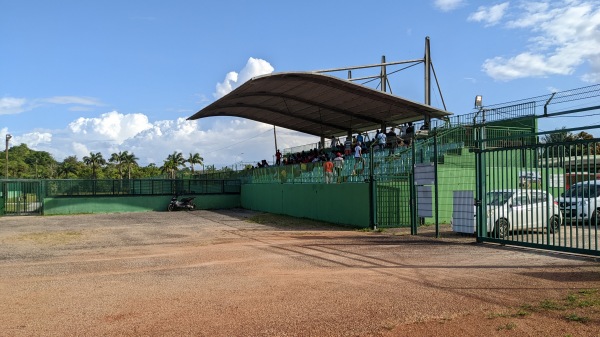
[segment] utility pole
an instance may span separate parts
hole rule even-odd
[[[6,134],[6,146],[5,153],[6,159],[5,166],[6,164],[5,171],[5,177],[7,180],[8,176],[8,169],[9,163],[8,154],[9,142],[12,137],[10,134]]]

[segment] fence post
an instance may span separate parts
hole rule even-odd
[[[417,227],[418,227],[417,222],[417,199],[414,180],[415,172],[416,154],[415,143],[413,140],[411,143],[412,167],[411,171],[410,186],[410,200],[411,208],[410,206],[411,218],[411,235],[417,235],[418,232]]]
[[[377,229],[376,214],[377,203],[376,200],[376,188],[374,176],[374,167],[373,163],[374,159],[373,150],[373,146],[374,142],[372,142],[370,146],[369,156],[369,179],[368,177],[369,185],[369,202],[370,206],[369,211],[370,211],[369,222],[369,227],[374,230]]]
[[[435,209],[435,237],[438,238],[440,237],[439,228],[439,192],[438,181],[439,183],[438,176],[438,150],[437,137],[437,133],[438,132],[434,131],[434,137],[433,142],[434,148],[434,185],[435,197],[434,201]]]

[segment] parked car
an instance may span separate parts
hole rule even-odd
[[[493,234],[495,238],[506,238],[511,230],[522,230],[547,229],[551,234],[559,229],[562,221],[562,216],[557,202],[553,200],[552,195],[542,190],[518,189],[508,189],[491,191],[486,194],[487,226],[488,232]]]
[[[576,183],[570,186],[570,188],[562,194],[557,200],[565,222],[582,222],[594,225],[598,224],[598,218],[600,214],[600,180],[593,180]]]

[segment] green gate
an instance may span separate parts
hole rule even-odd
[[[565,129],[535,133],[526,136],[495,138],[485,138],[485,125],[479,125],[481,138],[476,154],[476,170],[477,188],[476,195],[477,241],[482,242],[492,242],[591,255],[600,255],[600,235],[598,218],[600,214],[600,139],[592,136],[581,128]],[[512,146],[494,147],[501,141]],[[586,127],[585,130],[600,129],[600,125]],[[594,106],[588,110],[600,109]],[[560,112],[561,116],[570,112]]]
[[[43,211],[43,202],[42,185],[40,181],[20,180],[5,180],[2,185],[2,194],[4,201],[4,215],[40,215]]]
[[[402,176],[393,176],[379,175],[376,184],[376,197],[377,199],[376,220],[378,227],[410,227],[411,223],[411,186],[410,178],[408,175]]]

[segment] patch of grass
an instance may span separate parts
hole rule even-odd
[[[522,309],[518,310],[514,315],[514,317],[523,317],[527,316],[531,314],[529,311]]]
[[[592,308],[600,308],[600,292],[596,289],[586,289],[584,290],[580,290],[574,293],[570,293],[562,299],[555,300],[547,299],[541,301],[536,305],[527,303],[523,304],[516,308],[514,312],[502,313],[492,313],[488,315],[487,319],[492,319],[501,317],[520,318],[530,315],[534,312],[553,311],[563,311],[571,309]],[[565,316],[566,320],[585,323],[591,320],[590,318],[573,313]]]
[[[564,310],[565,308],[563,305],[552,300],[544,300],[539,304],[539,308],[546,310]]]
[[[524,309],[520,309],[514,313],[492,313],[488,315],[488,319],[503,318],[521,318],[527,316],[531,314],[531,312]]]
[[[572,293],[567,296],[565,300],[567,303],[567,308],[584,308],[600,306],[600,294],[598,293],[598,289],[587,289],[585,290],[581,290],[576,293]]]
[[[497,328],[498,331],[507,330],[512,330],[516,328],[518,326],[515,323],[511,322],[504,325],[502,325],[498,327]]]
[[[576,302],[578,298],[577,295],[573,294],[569,294],[566,299],[568,301],[566,302],[572,303]]]
[[[519,310],[524,310],[529,312],[534,311],[536,311],[536,309],[533,305],[529,304],[524,304],[519,307],[521,309]]]
[[[581,316],[580,316],[577,314],[573,313],[573,314],[566,315],[565,318],[566,320],[574,322],[586,323],[590,320],[589,317]]]

